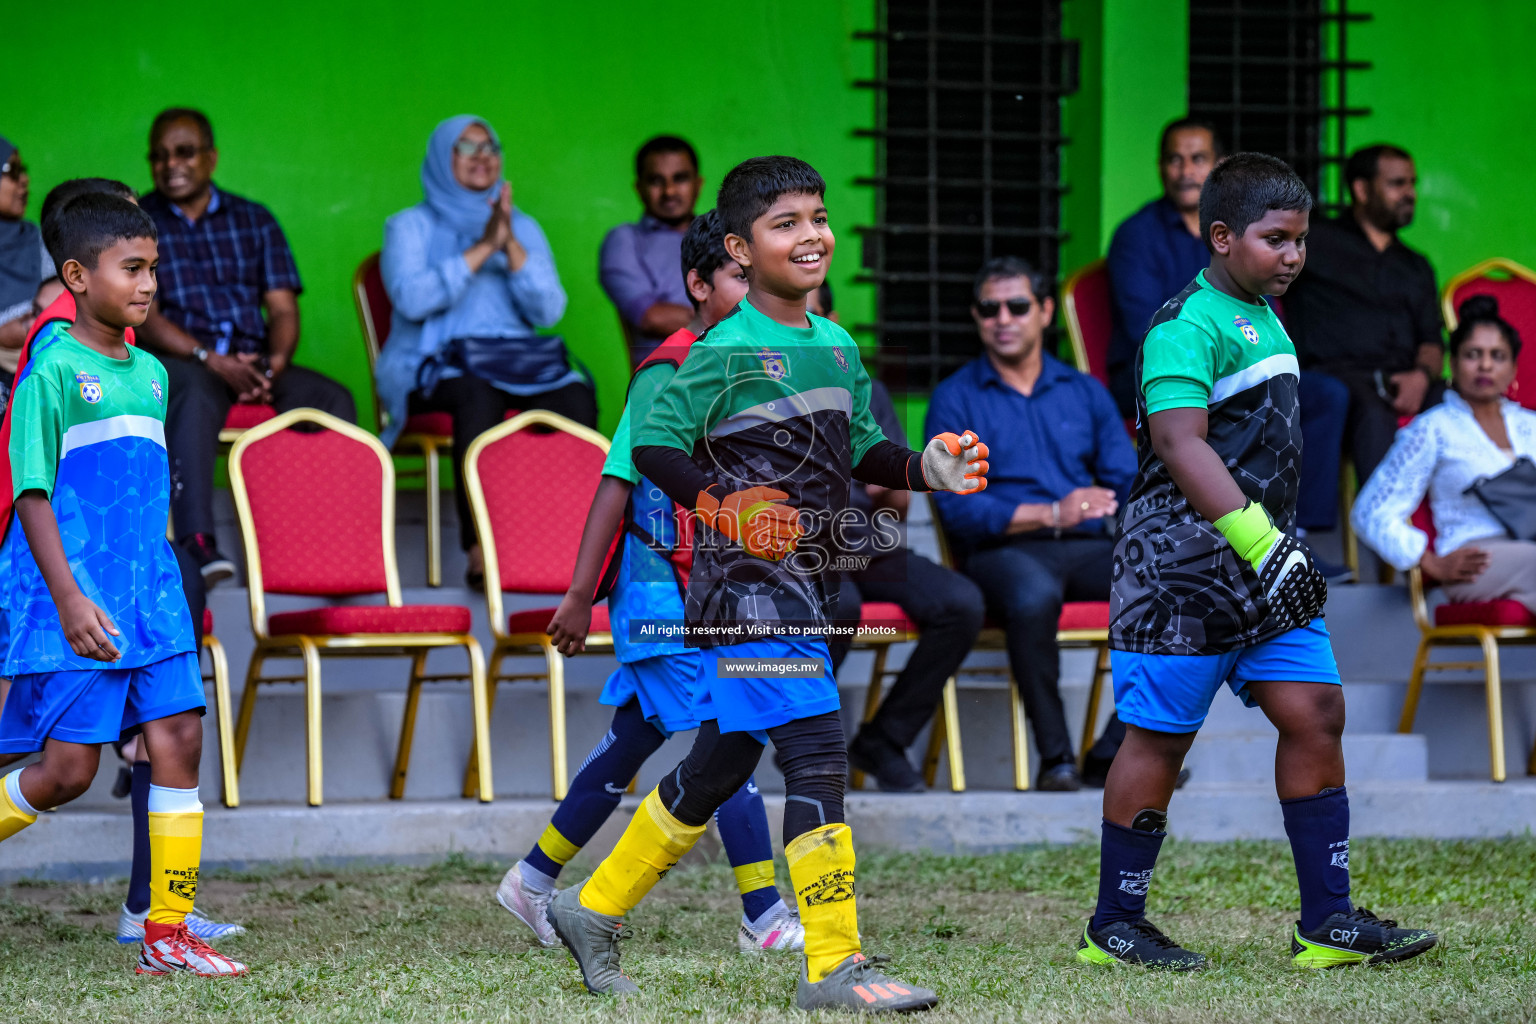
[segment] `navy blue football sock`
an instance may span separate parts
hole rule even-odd
[[[131,872],[125,906],[132,914],[146,913],[151,903],[148,806],[151,781],[151,765],[145,761],[136,761],[132,766],[131,811],[133,832]]]
[[[663,734],[646,720],[637,700],[631,700],[616,711],[609,732],[585,760],[540,840],[524,859],[533,867],[551,878],[558,877],[562,868],[592,837],[612,813],[640,767],[665,741]]]
[[[1147,894],[1160,847],[1167,834],[1163,829],[1152,831],[1121,826],[1105,820],[1102,824],[1100,876],[1098,902],[1090,925],[1095,930],[1118,921],[1137,921],[1144,917]]]
[[[1286,830],[1292,848],[1300,894],[1300,927],[1303,932],[1313,931],[1335,912],[1347,913],[1351,910],[1349,870],[1349,805],[1345,787],[1337,787],[1311,796],[1280,801]]]
[[[756,921],[782,899],[774,884],[773,853],[765,807],[753,777],[749,777],[746,783],[716,810],[715,818],[728,859],[736,876],[745,915],[750,921]]]

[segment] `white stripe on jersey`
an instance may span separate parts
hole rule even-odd
[[[1286,375],[1299,376],[1299,364],[1294,354],[1279,353],[1268,357],[1216,381],[1212,387],[1209,403],[1214,404],[1275,377]]]
[[[125,414],[74,425],[68,428],[63,435],[59,457],[61,459],[75,449],[124,437],[137,437],[152,441],[163,449],[165,445],[163,422],[155,417]]]
[[[709,432],[709,437],[717,437],[788,419],[825,411],[840,411],[851,418],[852,410],[852,396],[847,388],[834,386],[817,388],[784,396],[740,411],[719,421]]]

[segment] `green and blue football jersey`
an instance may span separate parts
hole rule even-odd
[[[109,616],[122,634],[113,641],[123,655],[111,668],[138,668],[195,648],[192,624],[177,564],[166,536],[169,502],[169,469],[164,438],[167,380],[164,368],[153,355],[130,345],[127,359],[110,359],[72,338],[64,322],[53,322],[33,341],[30,358],[15,386],[10,452],[13,495],[38,490],[49,496],[69,564],[80,589]],[[57,611],[18,520],[5,543],[2,570],[11,634],[3,657],[5,675],[102,669],[103,663],[75,655],[64,636]]]

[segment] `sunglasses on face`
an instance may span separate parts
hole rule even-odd
[[[13,158],[0,165],[0,176],[8,177],[14,181],[19,181],[23,176],[27,174],[27,166],[19,160]]]
[[[998,300],[983,300],[975,303],[976,310],[981,318],[990,320],[998,317],[1004,303]],[[1032,300],[1024,298],[1011,298],[1006,301],[1007,308],[1013,317],[1021,317],[1029,313],[1033,304]]]
[[[464,139],[456,142],[453,147],[453,151],[459,156],[466,159],[478,156],[496,156],[501,154],[502,150],[498,143],[488,139],[480,142]]]
[[[183,144],[169,149],[161,148],[152,150],[149,155],[149,159],[152,164],[165,164],[173,158],[183,162],[189,161],[212,147]]]

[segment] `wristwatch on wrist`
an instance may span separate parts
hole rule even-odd
[[[205,347],[199,345],[194,347],[192,354],[199,362],[206,364],[210,353]]]

